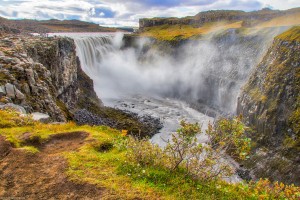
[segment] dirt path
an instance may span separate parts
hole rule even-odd
[[[75,133],[60,134],[53,137],[46,143],[39,146],[40,152],[34,155],[26,153],[26,152],[11,148],[0,137],[0,144],[3,148],[0,147],[0,200],[5,199],[68,199],[101,199],[102,189],[90,184],[80,184],[74,183],[68,180],[65,172],[67,165],[66,160],[61,156],[60,152],[74,151],[84,144],[84,140],[87,136],[87,133],[81,132],[73,132]]]

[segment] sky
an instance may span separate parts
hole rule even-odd
[[[0,16],[12,19],[22,19],[24,18],[42,20],[51,19],[57,19],[61,20],[68,19],[74,19],[92,22],[105,26],[119,27],[122,26],[138,26],[138,22],[139,18],[159,17],[180,17],[196,15],[198,13],[202,11],[222,9],[252,11],[268,7],[267,8],[282,10],[298,7],[300,7],[300,0],[0,0]]]

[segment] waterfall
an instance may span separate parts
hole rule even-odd
[[[185,101],[194,105],[200,109],[205,105],[226,113],[235,113],[237,98],[240,89],[246,81],[253,68],[258,64],[270,41],[263,35],[252,35],[242,36],[234,31],[229,31],[224,34],[196,41],[190,41],[176,49],[176,54],[165,52],[155,41],[144,38],[136,38],[132,44],[124,48],[122,34],[87,37],[75,37],[75,41],[77,49],[77,54],[79,58],[83,69],[94,81],[96,91],[101,99],[106,98],[115,98],[124,95],[132,95],[136,94],[145,95],[175,98]]]
[[[98,71],[97,65],[99,65],[104,58],[105,54],[110,51],[113,51],[114,49],[112,45],[112,37],[110,36],[105,36],[101,37],[95,37],[77,38],[75,39],[76,49],[77,54],[81,63],[82,68],[87,74],[88,75],[92,77],[97,74],[101,72]]]

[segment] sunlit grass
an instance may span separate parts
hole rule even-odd
[[[144,32],[141,33],[142,36],[153,37],[157,39],[164,40],[168,40],[185,39],[190,38],[194,36],[201,35],[205,35],[213,32],[230,29],[231,28],[240,28],[242,24],[242,20],[241,21],[231,23],[227,22],[219,22],[207,23],[200,27],[195,27],[191,25],[164,25],[145,28]]]
[[[32,146],[24,146],[18,149],[25,150],[27,152],[34,154],[39,152],[39,151],[36,147]]]
[[[12,124],[8,122],[8,127],[0,129],[0,135],[5,136],[15,147],[33,154],[40,153],[36,147],[32,146],[23,145],[22,136],[25,133],[30,133],[30,137],[37,137],[41,141],[45,141],[53,135],[63,133],[82,132],[89,133],[83,144],[77,151],[63,152],[61,155],[65,157],[68,163],[66,173],[70,180],[79,183],[88,183],[93,184],[103,191],[101,199],[183,199],[229,199],[276,199],[276,192],[284,193],[288,192],[300,196],[299,188],[275,183],[275,187],[280,188],[266,194],[267,189],[271,191],[274,188],[264,189],[271,186],[269,181],[262,181],[251,186],[247,184],[231,184],[220,181],[207,182],[190,178],[183,170],[172,171],[152,165],[142,166],[128,160],[126,148],[121,148],[126,140],[126,136],[121,132],[105,126],[78,126],[71,122],[63,124],[44,124],[36,122],[17,127],[14,121]]]
[[[108,199],[132,199],[136,198],[149,199],[167,199],[162,197],[162,195],[157,192],[151,187],[144,183],[133,183],[130,176],[126,174],[120,174],[118,170],[119,166],[125,163],[125,159],[124,152],[121,152],[115,149],[111,149],[110,151],[106,152],[101,152],[97,151],[97,147],[101,145],[102,142],[108,142],[107,138],[112,139],[110,140],[112,143],[116,135],[112,137],[111,133],[107,132],[99,132],[97,133],[93,132],[90,139],[94,139],[93,143],[85,145],[81,147],[79,152],[73,152],[65,153],[65,157],[66,157],[69,163],[69,167],[67,173],[71,180],[81,183],[87,182],[96,185],[101,188],[105,188],[105,192],[104,196]],[[103,135],[102,136],[107,139],[99,138],[99,135]]]

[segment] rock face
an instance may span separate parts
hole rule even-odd
[[[300,81],[300,26],[291,29],[275,38],[273,45],[269,50],[263,60],[257,67],[244,88],[239,98],[237,112],[245,117],[246,122],[256,130],[251,136],[256,143],[256,148],[252,160],[256,160],[256,162],[246,163],[258,177],[270,177],[277,180],[292,183],[300,184],[300,177],[294,174],[300,174],[300,152],[299,148],[300,142]]]
[[[74,109],[77,102],[77,96],[76,94],[78,90],[77,74],[77,70],[78,66],[76,54],[75,47],[74,43],[72,39],[65,38],[61,38],[53,41],[49,40],[43,41],[31,42],[27,48],[27,52],[34,62],[41,63],[51,73],[45,72],[44,76],[51,78],[51,81],[56,91],[56,96],[60,101],[64,102],[69,109]],[[33,77],[33,71],[28,71],[29,76]]]
[[[93,84],[92,80],[88,79],[81,69],[76,54],[74,40],[65,38],[41,38],[17,35],[19,36],[10,35],[5,38],[0,38],[0,96],[2,104],[13,103],[25,108],[28,113],[36,112],[47,113],[53,121],[58,121],[63,122],[72,118],[72,114],[76,109],[80,107],[79,102],[84,96],[88,96],[90,100],[94,102],[94,107],[100,107],[101,103],[93,89]],[[79,84],[79,80],[89,86],[88,89]]]

